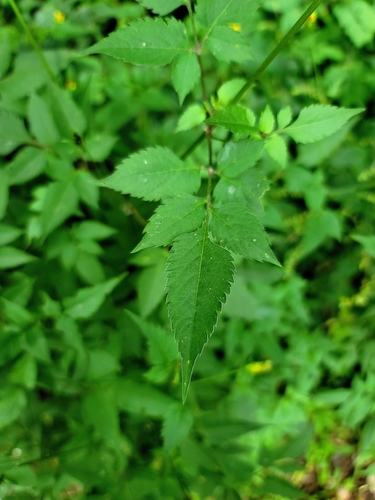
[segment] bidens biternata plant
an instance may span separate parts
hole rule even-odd
[[[174,18],[148,17],[134,22],[88,49],[85,54],[102,53],[133,64],[153,66],[171,64],[171,78],[181,104],[200,79],[202,88],[203,115],[191,108],[184,113],[184,121],[180,129],[205,121],[206,125],[204,137],[208,145],[207,163],[203,167],[187,160],[198,140],[181,159],[168,149],[160,147],[149,148],[126,158],[110,177],[101,182],[102,185],[145,200],[162,202],[145,228],[143,239],[133,251],[138,251],[150,247],[171,246],[167,266],[167,304],[172,327],[182,360],[182,393],[185,401],[195,361],[210,337],[217,322],[218,315],[230,289],[234,273],[233,254],[263,262],[280,265],[272,251],[266,234],[257,217],[262,209],[260,199],[268,186],[264,173],[256,165],[264,149],[284,168],[287,163],[287,149],[283,134],[300,143],[312,143],[333,134],[362,109],[347,109],[321,105],[313,105],[302,110],[294,123],[289,107],[279,111],[277,121],[268,105],[258,120],[251,110],[237,103],[256,78],[254,74],[232,97],[225,108],[216,109],[211,105],[206,90],[202,53],[209,51],[217,60],[241,62],[251,58],[250,47],[237,28],[246,24],[259,5],[258,0],[199,0],[194,4],[187,0],[191,30]],[[185,2],[181,0],[140,0],[141,4],[160,16],[166,15]],[[214,158],[212,130],[216,127],[227,129],[227,138],[220,153]],[[279,44],[280,50],[321,1],[316,0]],[[276,48],[256,72],[257,78],[277,54]],[[205,183],[204,196],[195,196],[201,189],[201,182]]]

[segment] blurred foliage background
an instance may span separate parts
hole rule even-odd
[[[236,259],[237,277],[216,331],[197,364],[187,403],[181,405],[180,366],[164,302],[166,250],[152,249],[130,254],[141,238],[143,225],[157,206],[97,187],[94,181],[107,175],[127,154],[148,146],[164,145],[181,155],[200,134],[202,127],[176,133],[178,119],[186,107],[202,101],[199,84],[181,109],[171,83],[170,69],[134,67],[107,57],[80,57],[80,51],[133,20],[152,13],[135,2],[63,0],[18,0],[18,9],[48,63],[48,72],[14,13],[11,0],[0,1],[0,499],[13,499],[204,500],[304,498],[375,499],[375,304],[374,165],[375,17],[374,1],[356,0],[325,1],[242,101],[259,114],[268,103],[275,113],[289,104],[296,115],[303,106],[317,103],[366,108],[366,112],[329,138],[312,145],[289,146],[289,164],[284,171],[265,153],[261,162],[272,185],[264,200],[263,224],[271,235],[273,248],[283,268]],[[244,65],[221,63],[204,54],[210,98],[225,102],[229,80],[247,79],[309,5],[303,0],[265,0],[250,25],[238,27],[251,44],[254,60]],[[191,154],[197,164],[207,162],[204,144]],[[188,25],[187,9],[181,6],[171,14]]]

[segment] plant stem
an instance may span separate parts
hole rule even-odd
[[[38,43],[32,34],[24,19],[23,18],[21,13],[15,1],[16,0],[9,0],[10,5],[15,15],[20,23],[26,34],[31,44],[34,48],[42,63],[47,73],[53,82],[57,85],[59,85],[57,80],[50,67]]]
[[[313,2],[306,10],[293,26],[263,62],[257,69],[242,88],[231,101],[229,104],[230,105],[236,104],[242,97],[259,78],[261,75],[270,64],[284,48],[294,36],[320,4],[323,0],[314,0]]]
[[[238,102],[242,97],[259,78],[266,69],[302,26],[323,0],[314,0],[312,3],[274,49],[257,69],[246,83],[228,105],[232,105]],[[184,159],[192,153],[205,137],[205,133],[201,134],[195,141],[184,153],[180,158]]]

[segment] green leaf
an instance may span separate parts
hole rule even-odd
[[[8,175],[10,185],[16,185],[25,183],[41,174],[44,170],[47,164],[48,158],[46,152],[40,149],[30,147],[26,147],[17,153],[14,159],[10,162],[6,168],[6,171]]]
[[[248,60],[253,59],[248,42],[237,32],[226,26],[216,26],[210,34],[206,42],[208,47],[214,56],[220,61],[228,62],[233,61],[241,63]]]
[[[27,253],[19,249],[8,246],[3,246],[5,247],[0,248],[0,269],[8,269],[20,266],[28,263],[36,259],[34,256]]]
[[[138,304],[139,312],[142,317],[146,317],[160,304],[164,297],[165,291],[165,271],[166,255],[162,251],[158,262],[154,265],[142,270],[137,280],[136,289],[138,297]]]
[[[2,110],[0,110],[0,155],[6,155],[10,153],[20,145],[29,142],[31,139],[23,124],[22,120],[15,115]]]
[[[9,197],[9,181],[7,173],[3,170],[0,170],[0,220],[3,219],[6,214],[7,210],[8,203]]]
[[[190,412],[182,405],[177,404],[170,407],[164,418],[163,426],[161,431],[164,442],[164,448],[167,452],[179,444],[182,440],[186,438],[193,424],[193,418]]]
[[[269,242],[266,233],[256,217],[247,211],[247,207],[240,204],[232,203],[228,203],[216,208],[212,208],[212,218],[209,227],[213,237],[216,242],[230,251],[243,257],[261,262],[269,262],[281,266],[269,246]]]
[[[43,235],[44,237],[51,233],[54,229],[60,225],[70,216],[76,212],[78,205],[78,194],[74,184],[74,179],[70,179],[66,182],[58,182],[49,184],[44,201],[41,216],[41,222],[43,229]]]
[[[210,32],[215,26],[226,25],[233,23],[242,23],[245,25],[249,22],[254,12],[259,8],[260,0],[199,0],[196,10],[196,20],[199,25]]]
[[[228,81],[222,85],[220,87],[217,93],[218,99],[218,108],[227,107],[230,102],[237,94],[243,87],[246,83],[246,80],[238,78]],[[254,121],[255,124],[255,118]]]
[[[259,123],[259,127],[261,131],[265,134],[269,134],[273,131],[275,124],[275,119],[273,114],[269,106],[267,105],[260,117]]]
[[[363,246],[364,250],[371,256],[375,259],[375,236],[352,235],[352,238]]]
[[[115,287],[119,284],[126,275],[125,273],[117,277],[110,279],[105,282],[92,287],[82,288],[72,297],[65,299],[64,304],[67,314],[73,318],[87,318],[93,315],[99,308],[105,300],[106,295],[110,294]]]
[[[200,78],[200,70],[197,55],[191,52],[187,52],[177,56],[173,61],[172,68],[172,81],[175,89],[178,94],[180,105],[182,105],[185,98],[193,88]]]
[[[156,14],[163,16],[171,12],[180,6],[185,4],[185,0],[138,0],[141,5],[146,8],[153,11]]]
[[[4,428],[13,421],[19,417],[22,411],[26,405],[26,399],[25,395],[23,391],[19,389],[15,389],[10,391],[4,392],[0,394],[0,429]]]
[[[364,111],[364,108],[354,109],[338,108],[334,106],[322,105],[313,105],[303,109],[295,122],[281,131],[291,136],[294,141],[302,143],[311,143],[322,139],[331,135],[339,129],[352,117]]]
[[[0,224],[0,245],[5,245],[12,242],[18,238],[23,232],[22,230],[16,227],[4,224]]]
[[[236,142],[228,142],[225,146],[218,160],[218,169],[221,175],[228,177],[236,177],[244,172],[249,168],[253,167],[259,159],[262,153],[264,146],[264,141],[260,140],[254,141],[246,139]]]
[[[286,144],[284,139],[278,135],[272,135],[265,145],[265,148],[273,160],[274,160],[283,168],[285,168],[287,163],[287,149]]]
[[[172,327],[182,359],[182,395],[185,402],[195,362],[211,335],[216,324],[219,312],[229,292],[234,270],[232,259],[230,253],[211,242],[208,236],[207,224],[205,222],[202,228],[192,233],[181,235],[174,244],[167,263],[167,296],[168,310]]]
[[[47,146],[52,145],[59,141],[60,137],[51,112],[47,102],[36,94],[33,93],[29,101],[28,110],[28,116],[31,131],[40,143]]]
[[[100,190],[97,184],[97,179],[94,178],[92,174],[81,169],[77,171],[75,179],[75,186],[78,193],[83,202],[92,208],[98,209],[99,197],[99,192]]]
[[[259,133],[259,128],[254,126],[253,116],[250,110],[240,105],[234,105],[220,111],[218,113],[206,120],[206,123],[225,128],[230,130],[231,132],[249,135]]]
[[[292,119],[292,115],[291,110],[289,106],[287,106],[287,107],[280,110],[277,116],[277,118],[278,128],[281,129],[285,128],[291,121]]]
[[[114,235],[117,231],[113,228],[102,223],[94,220],[89,220],[81,223],[74,228],[72,232],[77,239],[83,240],[101,240],[106,239]]]
[[[49,85],[49,105],[56,124],[61,134],[73,140],[73,133],[83,134],[87,126],[86,119],[83,113],[71,96],[68,90],[64,90],[52,83]]]
[[[166,200],[163,205],[160,205],[144,230],[144,236],[142,240],[133,251],[134,252],[153,246],[167,246],[172,244],[175,238],[181,234],[193,231],[200,227],[203,222],[205,214],[204,207],[205,199],[195,197],[186,194],[182,194]]]
[[[373,40],[375,32],[375,14],[373,6],[362,0],[355,0],[348,3],[335,5],[333,8],[333,12],[340,25],[351,40],[355,46],[359,48]]]
[[[13,366],[10,375],[10,379],[14,384],[18,384],[23,386],[28,389],[34,389],[36,384],[37,376],[37,364],[35,358],[29,354],[25,354],[20,358],[17,361]]]
[[[206,115],[205,109],[201,105],[193,104],[186,109],[179,119],[176,130],[176,132],[186,131],[204,122]]]
[[[300,256],[304,257],[320,246],[325,241],[327,237],[332,237],[337,240],[341,240],[341,224],[336,214],[327,210],[318,210],[310,213],[307,218],[306,225],[300,245]]]
[[[125,61],[133,64],[153,66],[169,64],[175,56],[187,51],[187,41],[184,32],[184,28],[183,24],[170,17],[166,22],[160,18],[146,18],[131,23],[126,27],[111,34],[106,38],[93,46],[84,51],[83,55],[87,55],[95,53],[105,54]]]
[[[284,479],[280,478],[276,476],[267,476],[262,486],[258,491],[261,494],[273,494],[289,499],[299,499],[305,496],[302,491]]]
[[[156,417],[164,417],[168,411],[170,406],[176,404],[176,400],[159,390],[148,385],[139,383],[132,379],[128,378],[121,378],[118,383],[118,404],[120,408],[132,414],[155,416]]]
[[[174,155],[170,150],[160,147],[147,149],[131,156],[123,161],[112,175],[99,183],[103,186],[112,188],[123,193],[127,193],[133,196],[143,198],[148,201],[158,200],[172,196],[179,192],[192,193],[196,192],[200,185],[200,174],[198,168],[189,166]]]

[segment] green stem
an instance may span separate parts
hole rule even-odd
[[[317,8],[322,1],[323,0],[314,0],[313,2],[306,10],[298,20],[283,38],[263,62],[257,69],[246,83],[242,88],[231,101],[229,104],[230,105],[236,104],[251,87],[259,78],[261,75],[270,64],[284,48],[295,35],[307,20],[310,16]]]
[[[255,83],[270,64],[289,42],[292,38],[307,20],[311,14],[315,11],[322,1],[323,0],[314,0],[312,3],[274,49],[253,74],[231,101],[229,105],[236,104],[250,88]],[[198,137],[194,143],[185,151],[181,158],[184,159],[203,141],[205,135],[204,133]]]
[[[22,15],[17,5],[14,0],[8,0],[14,13],[24,30],[31,44],[34,48],[42,63],[47,73],[53,82],[58,85],[57,80],[44,56],[42,51],[38,43],[33,36],[30,30],[22,16]]]

